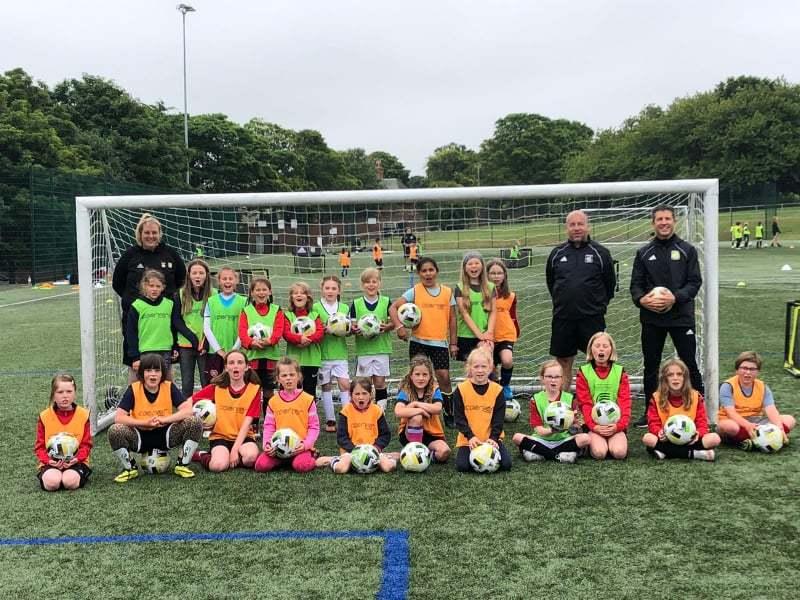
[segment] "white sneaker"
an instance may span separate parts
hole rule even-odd
[[[663,460],[666,458],[666,454],[663,452],[659,450],[654,450],[654,454],[657,459],[659,460]]]
[[[544,460],[544,456],[526,450],[522,450],[522,455],[525,460],[529,462],[540,461]]]
[[[561,452],[561,453],[556,454],[555,460],[561,463],[572,464],[576,463],[577,456],[577,452]]]
[[[708,450],[694,450],[692,453],[692,457],[693,459],[709,461],[713,462],[715,459],[715,453],[713,449]]]

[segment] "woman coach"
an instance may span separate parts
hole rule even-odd
[[[125,332],[128,314],[131,305],[138,295],[141,278],[146,269],[155,269],[164,275],[166,282],[165,296],[171,298],[184,283],[186,278],[185,264],[177,251],[162,242],[162,228],[160,222],[150,214],[143,213],[135,229],[135,243],[124,252],[118,261],[113,274],[112,287],[121,298],[123,342],[123,363],[130,366],[132,361],[127,354],[127,342]]]

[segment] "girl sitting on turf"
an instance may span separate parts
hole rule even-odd
[[[715,459],[714,448],[720,444],[720,436],[709,431],[703,397],[696,390],[692,389],[688,369],[684,362],[673,357],[662,364],[659,375],[659,386],[648,405],[647,413],[648,429],[642,440],[649,453],[659,459],[672,458],[687,458],[711,461]],[[678,414],[687,415],[695,424],[697,433],[694,439],[687,445],[676,445],[667,440],[663,428],[670,417]]]
[[[447,443],[439,416],[442,411],[442,396],[435,382],[433,365],[427,356],[417,355],[411,359],[409,369],[400,384],[395,406],[395,414],[400,420],[398,432],[400,441],[404,446],[411,442],[421,442],[430,449],[432,460],[443,463],[449,459],[451,450]]]
[[[616,363],[617,355],[615,344],[610,334],[601,331],[596,333],[590,338],[586,353],[589,361],[579,369],[576,379],[576,395],[590,439],[590,452],[593,458],[601,460],[610,454],[613,459],[626,458],[628,449],[626,431],[630,418],[631,403],[629,382],[628,377],[622,366]],[[599,401],[613,401],[620,407],[621,419],[616,424],[602,425],[596,424],[592,418],[592,406]]]
[[[314,303],[310,288],[306,282],[297,282],[289,287],[289,308],[284,311],[286,319],[283,335],[287,342],[286,355],[296,360],[301,367],[302,389],[314,399],[316,395],[318,372],[321,365],[321,349],[320,344],[324,335],[324,329],[321,321],[314,307]],[[315,331],[310,334],[296,334],[291,329],[292,323],[300,316],[305,316],[313,320],[315,324]]]
[[[549,360],[540,367],[539,375],[544,388],[532,397],[530,404],[530,424],[534,432],[533,436],[517,433],[513,436],[514,445],[518,446],[525,461],[554,460],[563,463],[574,463],[580,450],[590,444],[590,436],[586,433],[577,433],[579,426],[576,422],[570,430],[556,431],[545,423],[544,415],[549,403],[562,401],[578,411],[578,400],[569,392],[562,390],[563,371],[557,360]]]
[[[489,380],[489,375],[492,370],[491,354],[483,347],[474,349],[466,359],[466,380],[457,386],[453,394],[455,425],[459,432],[457,439],[456,469],[465,473],[472,470],[469,461],[470,450],[483,443],[488,443],[499,449],[501,460],[499,470],[509,471],[513,461],[502,441],[504,435],[503,428],[506,404],[501,386]]]
[[[520,329],[517,317],[517,301],[516,294],[509,289],[508,270],[503,261],[498,259],[492,259],[486,263],[486,269],[488,280],[495,286],[496,294],[495,304],[496,308],[496,317],[494,329],[494,343],[493,354],[495,365],[500,365],[500,377],[499,382],[503,388],[505,400],[513,399],[513,393],[510,386],[513,370],[513,347],[520,334]]]
[[[39,414],[34,452],[39,462],[38,476],[42,489],[46,491],[56,491],[60,489],[74,490],[84,486],[93,471],[89,466],[89,458],[93,443],[89,418],[89,410],[75,404],[76,386],[74,378],[67,374],[56,374],[51,381],[50,405]],[[51,458],[47,450],[47,442],[52,436],[63,432],[71,434],[79,443],[77,453],[69,460]]]
[[[246,298],[236,292],[239,281],[239,275],[231,266],[222,266],[217,275],[219,286],[219,292],[211,296],[208,301],[204,313],[204,334],[208,343],[209,351],[206,361],[206,376],[209,381],[224,371],[224,358],[228,351],[241,347],[238,332],[239,317],[247,302]]]
[[[330,466],[336,474],[345,474],[351,469],[351,452],[355,446],[365,444],[374,445],[380,453],[379,469],[384,472],[390,472],[396,468],[398,455],[381,452],[388,444],[391,438],[390,430],[382,409],[373,402],[373,386],[369,377],[356,377],[350,384],[351,402],[342,408],[339,414],[337,432],[337,441],[341,455],[333,457],[321,457],[317,459],[317,466]]]
[[[166,366],[162,356],[156,353],[142,355],[137,381],[131,384],[123,395],[115,414],[115,423],[108,429],[108,439],[114,453],[122,465],[123,471],[113,480],[118,483],[125,483],[139,476],[139,471],[131,452],[147,453],[153,450],[167,451],[172,448],[182,446],[181,459],[174,469],[175,474],[184,478],[195,477],[194,472],[187,466],[198,446],[202,435],[202,423],[199,417],[193,415],[191,399],[184,399],[179,389],[166,378]]]
[[[725,443],[735,444],[746,451],[753,448],[753,438],[759,424],[772,423],[782,428],[784,432],[784,443],[788,443],[788,434],[795,427],[796,421],[793,416],[779,413],[770,388],[757,377],[762,365],[762,359],[756,352],[748,351],[740,354],[735,361],[736,374],[720,385],[720,406],[718,416],[718,429]]]
[[[199,340],[203,340],[203,316],[206,304],[210,296],[217,291],[211,287],[209,268],[208,264],[200,258],[190,261],[187,267],[187,279],[178,297],[180,308],[180,312],[186,325],[195,335]],[[194,392],[195,372],[195,365],[199,373],[201,387],[208,384],[205,371],[206,351],[202,344],[198,346],[192,346],[190,340],[181,334],[178,337],[180,371],[181,375],[181,387],[184,397],[188,397]]]
[[[314,445],[319,434],[319,421],[313,396],[299,388],[303,378],[300,366],[294,358],[282,357],[277,363],[277,381],[281,388],[268,402],[264,418],[263,439],[263,451],[256,460],[254,467],[256,472],[268,472],[284,464],[290,464],[292,469],[297,472],[308,472],[316,467],[313,455]],[[271,445],[271,438],[277,429],[291,428],[302,440],[289,458],[283,459],[278,458],[274,449]]]
[[[452,390],[449,370],[451,354],[454,358],[457,351],[455,301],[452,291],[448,286],[442,285],[438,282],[439,267],[435,260],[429,257],[419,258],[417,273],[420,281],[392,303],[389,312],[400,340],[406,340],[410,335],[400,322],[397,311],[403,303],[414,303],[419,307],[422,317],[418,326],[412,330],[409,347],[409,358],[422,354],[431,359],[442,396],[445,423],[449,426],[453,426]]]
[[[496,315],[496,296],[493,285],[487,279],[484,261],[479,252],[471,251],[465,254],[462,263],[460,282],[454,290],[458,311],[457,340],[458,350],[458,360],[464,361],[471,351],[479,345],[484,346],[492,355],[494,347],[494,334]]]
[[[216,406],[216,421],[209,436],[210,444],[210,452],[196,452],[192,458],[213,472],[220,472],[240,466],[247,468],[253,467],[258,456],[259,450],[251,430],[251,424],[261,415],[262,393],[258,376],[253,369],[248,366],[247,358],[241,350],[233,350],[226,354],[224,372],[213,379],[211,384],[203,388],[191,397],[193,404],[201,400],[212,400]]]

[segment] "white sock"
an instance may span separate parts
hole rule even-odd
[[[700,460],[713,461],[715,460],[715,453],[713,449],[708,450],[696,450],[692,451],[692,458]]]
[[[183,465],[188,465],[191,461],[192,456],[197,449],[199,445],[198,441],[191,440],[187,440],[184,444],[180,463]]]
[[[322,391],[322,400],[325,417],[326,421],[330,421],[335,420],[335,415],[333,403],[333,398],[332,391]]]
[[[386,410],[387,406],[388,399],[381,399],[376,402],[377,405],[384,411]]]
[[[350,403],[351,399],[349,390],[344,390],[346,391],[340,391],[340,402],[342,407]]]
[[[129,452],[126,448],[120,448],[113,451],[120,461],[124,470],[131,470],[133,467],[131,459]]]
[[[570,464],[575,462],[577,458],[577,452],[561,452],[556,455],[556,461],[564,463],[570,463]]]
[[[538,461],[544,460],[544,456],[538,454],[527,450],[523,450],[522,453],[524,459],[529,462]]]
[[[654,450],[654,453],[657,459],[662,460],[663,460],[666,458],[666,454],[663,452],[659,450]]]

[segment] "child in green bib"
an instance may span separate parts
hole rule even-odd
[[[480,345],[492,355],[494,347],[494,337],[496,313],[496,295],[493,284],[488,281],[483,258],[478,252],[470,251],[465,254],[462,263],[460,282],[453,290],[458,310],[457,339],[458,350],[457,359],[464,362],[470,352]]]
[[[316,392],[318,373],[321,363],[321,351],[320,344],[324,335],[324,329],[318,314],[314,308],[314,302],[310,286],[304,282],[295,282],[289,289],[289,300],[288,309],[284,312],[287,322],[282,335],[287,342],[286,355],[296,360],[300,366],[301,370],[303,391],[316,398]],[[313,331],[307,331],[303,333],[296,333],[292,326],[299,317],[306,317],[314,323]]]
[[[207,302],[204,314],[204,332],[209,348],[209,354],[206,360],[206,375],[210,380],[223,372],[224,368],[224,357],[228,351],[239,348],[240,344],[238,333],[239,316],[244,309],[247,302],[246,298],[235,291],[239,281],[238,273],[231,267],[225,266],[218,271],[219,292],[211,296]]]
[[[179,355],[182,393],[188,398],[194,392],[195,372],[196,366],[199,373],[201,387],[207,386],[209,382],[205,376],[206,349],[203,332],[203,316],[206,304],[210,296],[217,291],[211,287],[209,266],[203,259],[193,259],[187,266],[187,279],[177,298],[180,308],[180,312],[187,327],[193,332],[200,342],[200,346],[192,346],[189,340],[180,333],[178,337]]]

